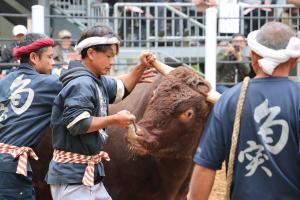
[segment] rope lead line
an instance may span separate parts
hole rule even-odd
[[[243,81],[243,83],[237,106],[234,123],[233,131],[231,141],[231,145],[229,158],[227,176],[226,187],[225,200],[229,200],[230,198],[230,190],[232,182],[233,171],[233,167],[234,163],[236,150],[237,144],[238,139],[240,131],[240,120],[243,106],[249,81],[250,79],[249,77],[245,77]]]

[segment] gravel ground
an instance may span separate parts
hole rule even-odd
[[[222,168],[222,169],[218,171],[217,172],[217,173],[214,184],[209,200],[222,200],[224,199],[226,184],[225,168],[224,164]]]

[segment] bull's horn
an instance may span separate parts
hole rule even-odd
[[[212,104],[216,103],[221,96],[221,94],[214,90],[212,90],[208,92],[207,95],[206,100],[209,102],[214,103]]]
[[[152,64],[161,74],[165,76],[169,74],[172,70],[173,70],[175,69],[157,60],[155,60]]]
[[[165,76],[169,74],[172,70],[174,70],[175,69],[163,63],[158,60],[155,60],[152,64],[161,74]],[[216,103],[220,97],[221,95],[221,94],[214,90],[210,90],[212,91],[208,92],[206,100],[212,103]]]

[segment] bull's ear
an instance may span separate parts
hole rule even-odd
[[[219,99],[221,96],[222,95],[218,92],[214,90],[212,90],[208,92],[207,95],[206,100],[211,103],[215,104]]]
[[[178,119],[182,122],[185,123],[189,122],[194,116],[194,110],[190,108],[190,109],[187,110],[179,115]]]

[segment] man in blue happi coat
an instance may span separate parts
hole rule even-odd
[[[47,183],[51,185],[51,192],[54,200],[62,199],[66,200],[81,199],[111,199],[102,183],[102,179],[105,175],[102,160],[109,160],[108,154],[103,149],[107,136],[106,127],[113,125],[126,127],[135,120],[135,116],[128,111],[124,110],[114,115],[108,115],[108,104],[118,102],[127,96],[135,86],[143,75],[145,70],[155,59],[151,53],[145,53],[141,58],[141,62],[133,68],[131,72],[116,79],[103,76],[108,73],[112,66],[114,57],[119,52],[119,38],[108,26],[95,26],[90,27],[83,31],[76,47],[77,51],[81,53],[82,61],[70,62],[69,70],[62,74],[60,78],[63,84],[63,88],[55,100],[52,115],[51,122],[53,130],[53,140],[54,154],[49,166],[49,170],[46,179]]]
[[[14,55],[21,63],[17,70],[11,73],[0,81],[0,178],[0,199],[35,199],[32,183],[32,173],[28,158],[38,159],[32,149],[36,146],[40,141],[50,124],[50,120],[52,105],[55,97],[61,88],[59,80],[54,76],[49,75],[53,64],[53,49],[52,51],[53,40],[42,34],[27,34],[24,40],[20,45],[14,49]]]
[[[256,31],[251,32],[246,39],[251,50],[252,66],[256,74],[255,78],[249,81],[240,120],[239,136],[237,142],[233,168],[232,183],[230,190],[227,190],[227,197],[232,200],[298,200],[300,196],[300,145],[300,85],[288,78],[290,69],[295,66],[300,55],[300,39],[296,37],[294,33],[289,26],[278,22],[269,22]],[[215,106],[206,125],[205,131],[194,157],[195,166],[192,178],[188,200],[208,199],[214,181],[216,170],[221,168],[223,161],[228,165],[230,152],[234,150],[231,146],[235,114],[242,85],[238,84],[225,92]]]

